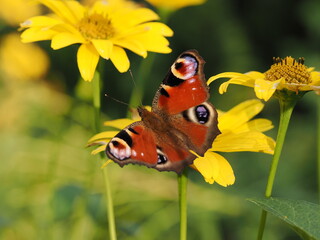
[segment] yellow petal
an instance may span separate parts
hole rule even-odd
[[[126,118],[122,118],[124,119],[118,119],[104,122],[104,126],[114,127],[115,128],[122,129],[127,126],[131,124],[136,121]]]
[[[264,79],[265,77],[265,75],[263,73],[255,71],[251,71],[244,74],[254,79]]]
[[[61,24],[62,22],[61,20],[46,16],[37,16],[30,18],[24,22],[20,24],[20,28],[39,27],[44,27],[49,28],[58,24]]]
[[[172,11],[188,6],[203,4],[206,0],[146,0],[149,2],[154,6],[161,9],[171,10]]]
[[[34,42],[37,41],[50,40],[56,33],[57,35],[57,31],[50,29],[44,29],[40,27],[31,27],[33,28],[26,29],[21,35],[21,41],[24,43]]]
[[[110,139],[114,137],[119,131],[106,131],[99,133],[95,135],[88,140],[88,145],[92,145],[96,144],[100,143],[99,144],[103,142],[103,144],[106,144],[109,140]]]
[[[109,159],[110,160],[108,160],[101,166],[101,170],[102,169],[108,165],[113,162],[113,161]]]
[[[264,101],[268,101],[277,89],[278,86],[281,81],[283,81],[282,77],[281,79],[280,79],[276,81],[270,81],[262,79],[256,79],[254,86],[254,90],[256,94],[256,95],[259,99],[263,99]]]
[[[246,132],[235,134],[227,133],[223,133],[217,136],[217,137],[213,143],[212,148],[213,151],[226,152],[238,152],[245,151],[258,152],[262,152],[270,154],[273,154],[274,149],[275,145],[275,141],[271,138],[267,136],[260,132],[256,132],[250,131],[252,132]]]
[[[48,0],[40,0],[38,1],[52,10],[52,11],[65,21],[75,25],[83,16],[85,12],[85,9],[79,2],[71,0],[66,1]]]
[[[234,184],[235,180],[235,178],[233,170],[231,166],[227,160],[225,158],[218,154],[214,153],[215,154],[216,162],[220,163],[219,164],[219,173],[217,177],[215,179],[216,182],[222,186],[226,187],[229,185],[230,185]]]
[[[211,184],[212,184],[216,181],[219,184],[226,187],[227,186],[233,184],[235,180],[234,174],[232,168],[225,158],[218,154],[213,152],[206,152],[205,156],[204,157],[200,157],[194,160],[193,167],[201,173],[205,179],[205,181]]]
[[[91,152],[92,155],[95,155],[101,152],[105,151],[106,147],[106,145],[102,145],[92,151]]]
[[[126,53],[124,49],[116,46],[114,46],[112,52],[111,56],[110,58],[112,62],[119,72],[121,73],[125,72],[129,69],[130,63]]]
[[[271,121],[267,119],[255,119],[253,120],[252,120],[247,123],[245,123],[238,127],[231,130],[234,133],[240,133],[244,132],[253,131],[264,132],[269,130],[273,128],[275,126],[273,126]]]
[[[314,71],[310,73],[311,82],[310,85],[315,86],[319,86],[320,84],[320,72],[316,71]]]
[[[147,30],[148,31],[154,32],[159,34],[163,36],[169,37],[173,36],[174,33],[173,30],[166,25],[160,22],[150,22],[146,23],[139,25],[139,28],[143,28]]]
[[[144,51],[146,50],[150,51],[164,53],[168,53],[172,51],[169,47],[169,41],[163,36],[170,36],[174,33],[171,29],[164,24],[156,22],[152,22],[148,23],[141,24],[135,27],[121,33],[113,41],[119,41],[124,42],[130,39],[130,41],[138,42],[141,47]],[[139,56],[143,54],[139,54],[139,50],[138,52]],[[135,50],[129,49],[133,51]]]
[[[114,20],[114,25],[115,23],[117,28],[123,26],[127,28],[130,27],[138,25],[145,22],[157,20],[159,19],[159,17],[155,12],[150,9],[146,8],[138,8],[127,12],[125,14],[121,11],[113,12],[112,17]]]
[[[219,165],[217,161],[213,152],[207,152],[204,157],[199,157],[194,160],[192,167],[201,173],[202,176],[204,177],[205,181],[211,184],[213,184],[215,180],[219,173]]]
[[[248,100],[241,103],[231,109],[218,118],[219,129],[223,132],[227,130],[232,130],[242,125],[242,124],[247,122],[256,115],[263,109],[264,105],[258,100],[254,99],[252,100]]]
[[[106,40],[91,40],[91,41],[101,57],[108,60],[110,57],[112,52],[113,46],[113,45],[112,41]]]
[[[249,85],[244,85],[247,86],[253,86],[253,79],[249,76],[248,75],[235,72],[226,72],[224,73],[218,74],[213,76],[208,79],[207,84],[208,85],[212,82],[220,78],[230,78],[230,80],[228,82],[233,79],[234,79],[235,84],[240,84],[242,85],[247,83]],[[232,81],[231,83],[233,83]]]
[[[53,36],[51,44],[51,47],[55,50],[71,45],[77,43],[84,43],[85,41],[85,40],[80,34],[78,35],[66,32],[61,32],[63,33],[59,33]]]
[[[95,48],[94,48],[92,44],[82,44],[79,48],[77,54],[77,58],[78,66],[80,73],[82,77],[85,81],[91,81],[94,75],[96,67],[98,63],[99,59],[99,55]]]
[[[128,39],[122,38],[124,39],[117,39],[113,40],[114,44],[123,48],[129,49],[131,51],[145,58],[147,56],[147,52],[142,43],[136,40],[132,39]]]
[[[154,52],[163,53],[169,53],[172,51],[170,47],[169,46],[169,41],[164,37],[160,34],[155,32],[149,31],[142,34],[140,34],[130,37],[141,43],[146,50]]]

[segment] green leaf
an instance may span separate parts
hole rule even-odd
[[[287,223],[304,239],[319,240],[320,238],[320,205],[300,200],[293,200],[273,198],[253,198],[248,200],[256,204],[260,207],[276,216],[281,219]]]

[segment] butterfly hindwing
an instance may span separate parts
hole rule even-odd
[[[169,120],[176,128],[178,130],[186,135],[186,146],[191,150],[195,151],[197,154],[202,155],[206,152],[206,150],[212,146],[213,141],[220,132],[217,125],[218,122],[217,117],[217,112],[213,105],[209,102],[204,102],[196,106],[190,108],[178,114],[169,117]]]

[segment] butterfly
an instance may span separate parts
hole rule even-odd
[[[217,113],[216,109],[208,100],[210,96],[203,70],[205,62],[196,50],[189,50],[182,53],[175,61],[172,65],[157,91],[153,100],[151,111],[143,107],[136,108],[142,120],[135,122],[121,130],[116,136],[111,139],[106,148],[106,152],[107,156],[122,167],[127,164],[139,164],[162,171],[174,171],[180,174],[186,166],[191,165],[196,156],[189,151],[191,150],[202,156],[211,147],[214,140],[220,132],[218,128]]]

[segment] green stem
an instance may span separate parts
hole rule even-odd
[[[133,90],[129,104],[129,106],[137,106],[141,104],[141,100],[143,97],[144,90],[146,81],[148,76],[150,76],[155,57],[155,53],[149,53],[149,55],[147,59],[142,60],[137,74],[137,78],[135,79],[136,83],[136,85],[133,89]]]
[[[280,157],[286,134],[290,120],[292,113],[293,110],[297,101],[296,100],[286,101],[282,99],[279,100],[280,108],[280,119],[278,132],[275,149],[272,162],[271,164],[271,168],[269,174],[265,195],[267,198],[271,197],[274,181]]]
[[[116,240],[117,238],[116,231],[116,227],[114,213],[113,206],[113,202],[110,185],[111,185],[108,176],[107,167],[102,168],[105,185],[106,191],[106,195],[107,203],[106,201],[108,213],[109,231],[110,240]]]
[[[94,116],[94,129],[95,133],[101,132],[100,131],[100,111],[101,107],[100,90],[100,73],[96,71],[96,72],[92,81],[93,95]]]
[[[265,197],[269,198],[271,197],[276,173],[281,153],[285,138],[288,127],[293,110],[297,101],[297,98],[288,98],[282,97],[284,98],[279,98],[280,110],[280,119],[278,131],[276,144],[274,153],[272,161],[266,188],[265,193]],[[267,216],[267,212],[264,210],[262,210],[258,235],[257,239],[260,240],[262,239],[266,221]]]
[[[180,219],[180,240],[186,240],[187,238],[187,192],[188,172],[188,167],[186,167],[181,175],[178,175],[178,179],[179,197],[179,201]]]
[[[318,188],[319,204],[320,202],[320,98],[318,97],[317,96],[318,110],[317,108],[318,116],[318,129],[317,136],[318,134],[317,145],[318,153],[317,157],[318,163]]]
[[[108,224],[110,240],[116,240],[117,238],[116,234],[115,219],[114,214],[112,197],[111,193],[111,189],[109,180],[106,167],[104,168],[103,169],[103,176],[105,184],[106,196],[106,203],[108,219]],[[100,123],[100,110],[101,106],[100,89],[100,79],[101,81],[100,75],[98,71],[97,70],[93,79],[93,96],[94,116],[95,118],[94,123],[95,133],[99,133],[101,124]],[[102,159],[102,155],[99,155],[99,158]]]

